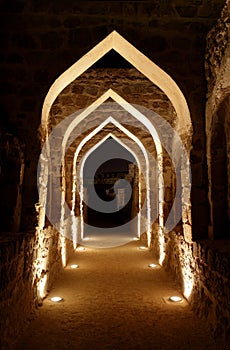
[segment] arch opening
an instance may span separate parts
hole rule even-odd
[[[115,192],[114,185],[119,179],[125,179],[128,177],[133,193],[134,186],[134,182],[137,181],[134,176],[137,171],[136,169],[136,164],[124,159],[114,158],[103,163],[97,170],[93,180],[84,173],[83,178],[87,177],[85,186],[86,186],[86,192],[90,194],[90,187],[87,191],[87,180],[90,184],[92,180],[96,191],[99,198],[107,202],[113,201],[114,197],[118,196],[117,201],[117,209],[120,209],[116,212],[110,213],[103,213],[89,207],[86,208],[86,223],[91,226],[102,227],[107,227],[109,228],[119,226],[119,225],[129,221],[132,219],[132,214],[133,198],[131,197],[125,207],[123,206],[123,202],[127,203],[126,202],[126,192],[127,187],[125,185],[120,187],[117,193]],[[85,168],[90,167],[90,165],[86,160]]]
[[[142,124],[144,122],[145,127],[149,127],[152,139],[156,146],[157,156],[157,164],[159,165],[161,162],[161,144],[156,130],[153,126],[143,114],[138,111],[133,107],[112,91],[110,90],[93,104],[89,107],[79,114],[77,118],[73,118],[73,121],[69,125],[63,139],[62,148],[65,149],[67,142],[70,137],[71,133],[76,136],[75,132],[76,128],[80,123],[83,120],[98,107],[98,103],[101,103],[108,98],[108,96],[112,95],[117,103],[117,99],[120,105],[126,110],[136,119]],[[147,205],[146,230],[147,234],[148,246],[150,246],[151,238],[151,217],[150,198],[150,194],[149,175],[150,169],[148,160],[148,156],[145,148],[141,143],[139,139],[135,136],[117,121],[112,117],[108,117],[105,121],[101,121],[98,127],[91,133],[87,135],[77,148],[75,156],[74,166],[79,152],[82,145],[90,139],[97,131],[101,129],[107,124],[111,122],[136,142],[140,147],[144,155],[147,162],[146,173],[147,201]],[[163,185],[162,168],[158,165],[158,183],[157,187],[159,192],[158,197],[162,198],[159,205],[160,209],[163,205]],[[98,119],[94,125],[93,121],[91,127],[98,125]],[[162,219],[160,224],[163,230],[164,223]],[[75,169],[72,176],[76,178],[76,171]],[[72,207],[72,216],[74,215],[74,211]],[[75,190],[73,187],[73,195],[74,197]],[[63,196],[63,207],[64,203],[65,196]],[[147,121],[147,125],[145,125],[145,121]],[[73,197],[73,199],[73,204],[75,200]],[[64,169],[64,163],[62,168]],[[64,179],[64,173],[62,177]],[[75,221],[74,217],[73,219],[74,223]],[[81,233],[83,230],[81,227]]]
[[[136,198],[135,202],[139,205],[135,208],[133,208],[136,215],[133,220],[135,222],[128,228],[126,224],[126,230],[133,232],[133,227],[135,227],[135,233],[139,238],[142,231],[146,231],[150,241],[151,234],[147,230],[149,226],[150,216],[150,192],[144,180],[140,181],[142,178],[142,174],[148,178],[149,174],[148,170],[149,168],[149,160],[144,147],[140,141],[120,124],[116,121],[116,126],[118,126],[119,133],[118,137],[111,133],[108,134],[86,152],[79,165],[78,172],[75,167],[73,179],[80,179],[80,206],[81,212],[80,216],[81,224],[79,228],[81,239],[84,239],[84,229],[85,227],[83,219],[83,203],[84,199],[83,178],[83,170],[85,162],[89,154],[90,154],[102,144],[111,137],[131,154],[136,161],[138,168],[138,177],[139,181],[135,185],[135,191],[132,193]],[[142,199],[143,195],[143,191],[146,192],[147,199],[146,200],[146,205],[144,209],[145,215],[140,215]],[[76,206],[76,185],[73,191],[72,214],[74,211],[74,206]],[[73,232],[74,236],[77,236],[77,232],[75,232],[76,222],[74,214],[72,218],[73,224]],[[76,164],[77,156],[79,152],[79,147],[83,147],[80,144],[74,155],[74,167]],[[92,139],[98,131],[97,127],[90,135]],[[89,142],[87,137],[87,140],[83,140],[83,143]],[[123,232],[125,231],[118,228],[118,231]],[[110,117],[105,123],[112,120]],[[72,238],[75,243],[77,238]],[[99,130],[103,128],[100,125]],[[121,137],[122,131],[124,135]],[[109,228],[105,229],[109,231]],[[130,160],[133,161],[132,157]]]
[[[133,195],[134,185],[138,179],[137,172],[138,170],[135,158],[133,156],[130,152],[110,136],[101,144],[89,154],[85,161],[83,169],[83,193],[89,197],[87,201],[89,205],[85,204],[83,209],[84,215],[84,220],[89,226],[98,227],[96,228],[105,227],[110,228],[119,226],[131,220],[132,218],[132,208],[135,205],[139,206],[139,203],[133,203],[134,199]],[[89,206],[93,204],[91,199],[92,193],[91,188],[92,184],[95,188],[95,192],[100,199],[106,202],[116,201],[111,212],[98,211],[97,205],[93,207]],[[103,162],[92,175],[92,170],[94,166],[95,159],[99,160],[101,155],[105,155],[108,149],[109,146],[111,154],[111,158]],[[128,183],[130,184],[132,194],[129,199],[129,188]],[[133,236],[137,236],[137,230],[134,230]],[[116,185],[117,181],[119,181],[118,187]],[[84,236],[86,236],[87,232],[84,232]],[[117,158],[114,157],[117,152]]]
[[[187,103],[182,92],[173,79],[159,67],[144,55],[120,35],[115,31],[114,31],[98,44],[89,52],[62,74],[54,83],[51,87],[44,101],[42,112],[42,121],[41,123],[45,137],[48,135],[48,131],[47,127],[48,123],[50,109],[53,103],[61,91],[74,80],[111,50],[114,50],[124,58],[152,82],[158,86],[168,97],[175,109],[179,121],[177,126],[177,130],[180,135],[187,135],[187,140],[190,140],[192,127],[191,124],[190,115]]]
[[[114,49],[116,51],[163,91],[172,103],[179,121],[175,126],[176,131],[183,141],[188,151],[190,152],[191,124],[188,107],[184,97],[177,85],[169,76],[137,50],[117,33],[113,32],[85,56],[74,65],[61,76],[57,80],[52,86],[45,99],[42,114],[42,124],[44,139],[48,137],[48,121],[50,109],[55,99],[64,88],[79,76],[83,72],[109,51]],[[63,172],[61,176],[62,188],[61,194],[57,193],[53,197],[60,198],[60,206],[56,212],[61,212],[60,232],[63,234],[65,229],[65,202],[65,165],[64,161],[66,149],[73,130],[77,128],[79,123],[83,120],[108,98],[112,98],[116,102],[121,105],[127,107],[127,111],[135,117],[140,123],[144,123],[145,127],[149,129],[152,141],[155,145],[157,153],[158,187],[158,205],[159,215],[158,219],[159,237],[159,243],[161,252],[160,263],[163,263],[165,254],[164,250],[165,240],[165,221],[164,198],[164,188],[163,169],[164,165],[162,149],[162,144],[153,122],[145,115],[128,103],[120,96],[110,89],[81,113],[81,110],[72,116],[72,122],[67,125],[60,147],[61,151],[61,168]],[[175,206],[182,208],[183,204],[189,212],[190,199],[188,193],[190,189],[188,181],[187,188],[182,188],[182,192],[176,193],[176,198],[177,202]],[[186,166],[182,170],[180,155],[174,159],[181,172],[179,183],[176,184],[176,188],[181,187],[181,178],[185,179],[189,178]],[[147,225],[148,245],[150,248],[151,238],[151,209],[150,202],[147,203]],[[43,228],[45,210],[41,207],[39,218],[39,229]],[[47,153],[43,163],[46,168],[45,163],[51,154],[51,146],[48,142],[46,149]],[[43,197],[46,198],[47,194],[47,185],[50,180],[43,181]],[[148,182],[147,188],[150,189],[150,182]],[[191,237],[191,227],[189,227],[189,233]],[[151,181],[149,175],[146,181]],[[177,146],[177,139],[173,144]],[[74,203],[74,190],[72,202]],[[180,199],[181,193],[184,198]],[[73,206],[71,213],[74,213]],[[150,194],[146,198],[150,198]],[[87,135],[85,141],[87,142]],[[73,187],[75,186],[73,181]]]

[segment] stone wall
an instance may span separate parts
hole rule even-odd
[[[221,17],[207,36],[206,71],[208,85],[207,90],[206,125],[209,186],[209,196],[211,212],[210,238],[222,238],[222,240],[197,240],[193,242],[185,242],[184,234],[180,225],[164,237],[165,258],[162,265],[175,279],[179,283],[181,290],[199,317],[203,317],[209,325],[212,333],[216,338],[220,347],[225,349],[230,340],[230,315],[229,310],[230,282],[230,251],[229,230],[226,226],[226,216],[229,211],[229,200],[225,201],[229,193],[229,114],[229,85],[230,81],[229,73],[230,69],[229,28],[230,2],[226,1]],[[153,242],[153,254],[158,260],[160,255],[159,242],[159,237],[156,236]],[[218,225],[213,237],[213,220],[215,215],[218,216]],[[221,227],[220,223],[225,224],[225,228]]]
[[[226,64],[229,59],[228,55],[229,45],[229,30],[230,20],[229,16],[230,8],[230,4],[229,0],[226,0],[220,17],[215,25],[209,32],[207,36],[207,44],[205,58],[206,77],[208,85],[208,96],[213,95],[214,90],[216,94],[217,93],[215,97],[213,96],[213,102],[219,100],[221,91],[220,90],[218,94],[218,85],[224,85],[223,83],[228,84],[227,80],[229,76],[224,76],[223,71],[226,71],[227,67]],[[213,103],[213,109],[215,109],[215,103]],[[222,84],[220,83],[222,79]]]
[[[16,337],[25,324],[25,320],[31,315],[31,313],[35,308],[37,303],[36,298],[36,291],[33,284],[33,262],[35,238],[34,234],[21,234],[13,235],[7,234],[5,240],[2,236],[0,244],[0,265],[1,287],[0,296],[1,324],[1,349],[7,349],[8,341]]]
[[[7,132],[3,129],[0,135],[0,196],[1,200],[0,205],[0,216],[1,218],[0,233],[6,231],[13,232],[17,232],[20,228],[21,215],[22,203],[22,190],[24,177],[25,163],[25,159],[24,150],[25,146],[16,136],[12,134]]]
[[[0,241],[0,315],[1,313],[0,331],[1,335],[0,344],[1,349],[7,349],[13,339],[24,329],[27,320],[33,317],[33,312],[38,306],[42,304],[42,299],[50,289],[54,281],[60,273],[62,269],[61,244],[59,235],[53,228],[49,227],[44,230],[39,236],[33,232],[26,234],[21,233],[15,234],[2,234]],[[67,241],[66,255],[68,260],[68,254],[72,252],[70,245]],[[42,283],[46,275],[44,289]]]
[[[212,29],[208,34],[207,39],[206,59],[205,64],[206,69],[207,87],[206,124],[207,149],[209,187],[209,198],[211,213],[209,233],[210,231],[210,237],[220,238],[224,237],[229,238],[230,209],[230,179],[229,174],[230,164],[229,151],[230,147],[229,120],[230,73],[230,1],[227,0],[220,18]]]
[[[181,289],[181,291],[187,298],[191,306],[196,314],[207,321],[211,332],[217,340],[220,347],[229,343],[230,339],[230,317],[229,306],[230,284],[230,258],[229,254],[230,242],[225,242],[199,241],[191,243],[187,243],[184,239],[179,228],[173,231],[165,237],[166,244],[165,248],[166,256],[163,265],[168,272],[174,277]]]
[[[1,119],[0,148],[0,194],[1,198],[0,213],[1,219],[0,242],[0,329],[1,338],[0,340],[0,348],[7,349],[10,341],[16,337],[24,327],[26,322],[32,314],[36,307],[42,303],[42,299],[50,288],[62,267],[60,241],[58,233],[51,227],[39,233],[35,234],[36,215],[33,220],[34,230],[27,234],[19,232],[20,227],[22,200],[22,196],[25,165],[25,146],[21,140],[11,133],[7,131],[8,125],[3,124]],[[43,277],[47,275],[45,289],[41,297],[41,285]]]

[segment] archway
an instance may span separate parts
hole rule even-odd
[[[144,73],[148,79],[157,84],[168,96],[175,109],[178,118],[175,129],[185,142],[188,152],[190,149],[191,125],[188,108],[185,100],[180,90],[171,78],[115,32],[113,32],[100,44],[91,53],[94,60],[98,60],[107,51],[114,49],[133,64],[140,72]],[[62,152],[61,157],[61,166],[64,170],[64,158],[66,146],[73,131],[82,120],[110,97],[122,106],[127,106],[127,111],[133,115],[141,123],[149,130],[157,151],[157,160],[159,175],[158,179],[159,197],[159,223],[160,235],[162,238],[162,245],[164,240],[163,237],[165,228],[164,209],[163,163],[162,145],[153,122],[136,108],[129,104],[120,96],[110,89],[97,100],[85,109],[84,112],[79,111],[69,117],[72,121],[66,123],[66,128],[61,145]],[[66,72],[54,83],[49,92],[43,106],[42,123],[44,134],[44,140],[48,135],[47,120],[52,103],[49,104],[62,89],[82,73],[83,65],[86,70],[90,63],[84,58],[73,66]],[[190,208],[189,191],[190,185],[189,164],[184,164],[184,168],[177,182],[176,189],[181,188],[181,178],[184,178],[186,184],[182,190],[182,200],[180,199],[181,191],[176,194],[177,203],[174,203],[174,207],[183,205],[189,213]],[[65,198],[65,192],[60,195],[57,191],[50,200],[54,201],[61,196],[60,207],[55,213],[61,212],[61,217],[65,217],[65,211],[61,203],[63,203]],[[42,203],[46,202],[48,178],[46,174],[41,181],[42,185]],[[45,210],[44,205],[40,207],[39,220],[39,227],[41,230],[44,225]],[[44,161],[41,158],[41,164],[46,168],[45,162],[50,158],[50,153],[51,145],[47,142],[46,149],[46,154]],[[150,245],[151,235],[150,236],[151,229],[150,220],[148,220],[147,228],[148,236],[148,245]],[[170,230],[174,221],[172,212],[170,218],[166,223],[171,222],[168,226],[166,232]],[[175,153],[173,147],[178,145],[178,140],[174,139],[173,146],[169,148]],[[176,165],[181,167],[180,157],[175,157]],[[191,240],[191,227],[189,224],[187,237]],[[130,58],[124,48],[133,53],[134,58]],[[64,231],[62,225],[60,229],[63,234]],[[61,181],[63,180],[65,174],[62,174]],[[150,69],[146,70],[145,64]],[[56,175],[52,173],[52,178]],[[148,182],[147,187],[151,186]]]
[[[174,107],[179,120],[177,126],[177,130],[180,135],[186,135],[189,141],[191,137],[191,123],[189,110],[183,94],[173,79],[165,72],[139,51],[114,30],[103,40],[84,56],[61,75],[54,83],[51,87],[44,101],[42,112],[42,119],[41,123],[45,137],[49,133],[47,128],[50,109],[56,98],[63,89],[90,67],[108,52],[113,49],[129,62],[151,81],[164,91],[172,103]]]
[[[150,224],[151,220],[150,203],[150,188],[149,184],[150,168],[149,162],[150,162],[148,155],[144,146],[140,140],[128,130],[112,117],[109,117],[83,139],[78,146],[74,155],[73,168],[73,187],[72,191],[73,195],[72,202],[72,211],[73,233],[73,237],[77,237],[77,232],[74,233],[75,227],[79,225],[76,224],[76,219],[74,214],[74,210],[76,197],[76,182],[80,181],[81,184],[83,176],[81,172],[77,174],[76,166],[77,158],[81,149],[84,145],[87,142],[101,130],[105,127],[111,123],[113,125],[118,128],[119,131],[135,142],[132,146],[128,146],[129,151],[136,157],[139,152],[137,151],[133,153],[131,149],[134,149],[135,143],[139,147],[144,157],[144,161],[136,159],[139,167],[145,175],[146,183],[146,201],[147,211],[146,216],[147,220],[142,223],[140,218],[138,226],[138,236],[140,236],[141,226],[147,231],[148,241],[150,244],[151,234],[151,229]],[[122,138],[122,142],[119,137],[118,139],[112,134],[110,135],[127,148],[124,144],[125,140],[126,139]],[[83,232],[83,224],[81,221],[81,228],[78,229],[78,231]],[[141,185],[139,182],[139,198],[141,195]],[[76,238],[73,238],[74,242],[76,242]],[[105,140],[102,139],[100,143],[101,143]],[[157,182],[156,184],[157,188],[158,188]],[[153,194],[156,196],[156,193]],[[82,193],[82,189],[80,192]],[[64,200],[63,205],[64,207]],[[158,190],[155,191],[158,192]]]
[[[191,132],[191,125],[188,108],[185,100],[179,89],[175,83],[171,78],[152,62],[150,61],[117,33],[113,32],[92,50],[90,56],[94,62],[97,60],[110,50],[114,49],[118,52],[144,74],[152,81],[162,88],[166,93],[170,99],[175,109],[178,116],[178,121],[176,128],[181,135],[184,136],[185,132]],[[53,101],[55,94],[58,94],[61,90],[64,87],[83,72],[83,66],[86,70],[90,65],[88,55],[84,57],[67,71],[54,83],[49,92],[43,106],[42,123],[44,127],[46,123],[51,105],[48,101]],[[113,91],[109,90],[107,95],[114,95]],[[161,202],[163,206],[163,196],[160,194]],[[149,73],[144,64],[144,62],[149,67]],[[134,58],[130,57],[130,52],[132,52]],[[190,134],[186,137],[189,141]],[[154,128],[150,122],[150,128]],[[163,168],[161,163],[159,169]],[[163,209],[159,211],[163,214]],[[163,220],[161,226],[163,229]],[[190,143],[187,142],[188,148]],[[65,138],[68,133],[66,133],[64,137]],[[42,129],[45,131],[46,127]],[[129,54],[126,53],[127,49]],[[159,146],[161,148],[160,143]]]
[[[89,185],[91,185],[91,180],[95,188],[95,191],[99,197],[101,199],[106,202],[111,202],[117,195],[117,211],[106,213],[99,211],[88,206],[87,207],[86,223],[91,226],[99,227],[106,228],[104,227],[110,228],[118,226],[132,219],[131,208],[133,204],[133,198],[130,198],[124,208],[123,200],[126,204],[126,192],[127,187],[121,186],[116,194],[114,187],[115,183],[121,179],[124,179],[130,175],[129,181],[133,192],[135,178],[130,173],[130,168],[136,165],[133,158],[133,162],[126,160],[126,157],[122,158],[112,158],[99,166],[93,178],[87,170],[92,168],[91,158],[97,157],[97,152],[103,152],[104,148],[103,146],[106,145],[106,139],[105,142],[90,154],[86,160],[83,172],[83,178],[85,179],[85,183],[83,183],[84,188],[86,188],[86,192],[90,198],[91,194]],[[122,210],[118,208],[122,206]],[[134,236],[136,236],[136,232],[134,232]],[[123,194],[124,192],[124,196],[120,196]]]
[[[139,189],[139,175],[140,169],[137,168],[138,160],[132,150],[123,142],[110,134],[92,147],[84,156],[81,162],[80,168],[82,183],[80,194],[81,198],[82,218],[82,239],[95,239],[95,236],[103,238],[103,244],[115,245],[127,239],[129,241],[136,237],[139,225],[138,220],[140,213],[137,211],[136,215],[132,215],[132,207],[136,206],[141,207],[140,199],[138,193]]]
[[[165,254],[164,250],[165,240],[165,233],[169,232],[173,225],[174,220],[173,215],[178,216],[175,209],[180,207],[179,213],[181,214],[182,205],[189,213],[190,207],[190,179],[189,166],[186,162],[181,166],[180,152],[175,156],[175,152],[180,144],[184,144],[188,152],[190,152],[191,138],[191,124],[188,107],[184,97],[179,88],[171,78],[118,34],[113,32],[85,56],[62,75],[52,86],[44,102],[42,116],[43,142],[47,139],[45,147],[45,152],[41,155],[40,160],[42,170],[39,180],[40,197],[39,216],[38,233],[41,232],[44,226],[47,201],[48,187],[51,184],[52,195],[50,203],[52,212],[52,203],[57,203],[55,214],[55,220],[58,230],[63,235],[65,228],[65,217],[66,213],[65,206],[65,190],[58,188],[59,184],[63,187],[65,179],[65,153],[71,138],[74,130],[78,129],[79,123],[83,121],[103,103],[110,98],[124,108],[141,124],[148,129],[151,136],[151,143],[155,144],[158,172],[158,221],[159,245],[161,252],[159,261],[162,264]],[[162,89],[171,102],[177,116],[176,122],[174,126],[175,132],[171,139],[172,143],[168,152],[174,153],[174,158],[175,162],[174,167],[178,167],[180,174],[176,179],[176,190],[179,189],[175,196],[174,208],[172,206],[170,220],[165,221],[164,200],[164,192],[163,169],[164,165],[162,147],[162,141],[159,137],[157,128],[154,125],[154,117],[152,120],[149,114],[142,113],[139,109],[128,103],[119,95],[114,91],[110,89],[89,106],[87,106],[83,112],[79,110],[74,114],[67,117],[63,121],[65,131],[61,130],[53,146],[50,142],[49,131],[49,115],[50,109],[54,101],[61,91],[107,52],[113,49],[126,59],[152,82]],[[150,248],[151,238],[151,207],[149,202],[147,206],[147,223],[148,245]],[[56,159],[60,163],[56,174],[53,166],[51,158]],[[191,225],[189,222],[187,238],[191,239]],[[185,184],[182,189],[181,178],[185,180]],[[149,182],[147,182],[147,189],[153,184]],[[58,138],[59,146],[55,144]],[[147,175],[147,181],[151,178]],[[64,240],[62,244],[63,248],[65,244]],[[54,185],[56,180],[58,185]],[[81,133],[80,128],[77,132]],[[168,221],[170,223],[167,228]]]

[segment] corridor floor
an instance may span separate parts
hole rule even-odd
[[[151,269],[148,265],[153,262],[151,252],[139,250],[140,242],[135,241],[121,247],[106,249],[85,248],[85,250],[75,253],[68,265],[45,300],[43,305],[36,313],[33,320],[27,325],[13,349],[18,350],[62,350],[66,349],[89,350],[119,349],[126,350],[172,350],[177,349],[190,350],[219,349],[213,342],[207,330],[205,322],[201,322],[194,314],[186,302],[178,303],[169,302],[167,298],[171,295],[180,295],[174,283],[162,268]],[[49,299],[54,296],[61,296],[64,300],[55,304]],[[79,269],[71,269],[70,265],[75,263],[79,265]]]

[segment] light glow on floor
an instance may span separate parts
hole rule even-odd
[[[85,251],[85,248],[83,247],[79,247],[75,250],[80,251]]]
[[[157,265],[153,263],[152,263],[148,265],[148,267],[153,268],[155,268],[159,266],[160,265]]]
[[[140,245],[139,250],[146,250],[149,249],[145,246],[141,246]]]
[[[59,302],[63,300],[64,299],[58,296],[54,296],[56,297],[52,297],[50,300],[53,302]]]
[[[177,296],[170,296],[169,299],[171,302],[181,302],[183,299],[181,297]]]
[[[75,269],[79,268],[79,265],[75,264],[73,264],[69,267],[71,267],[71,269]]]

